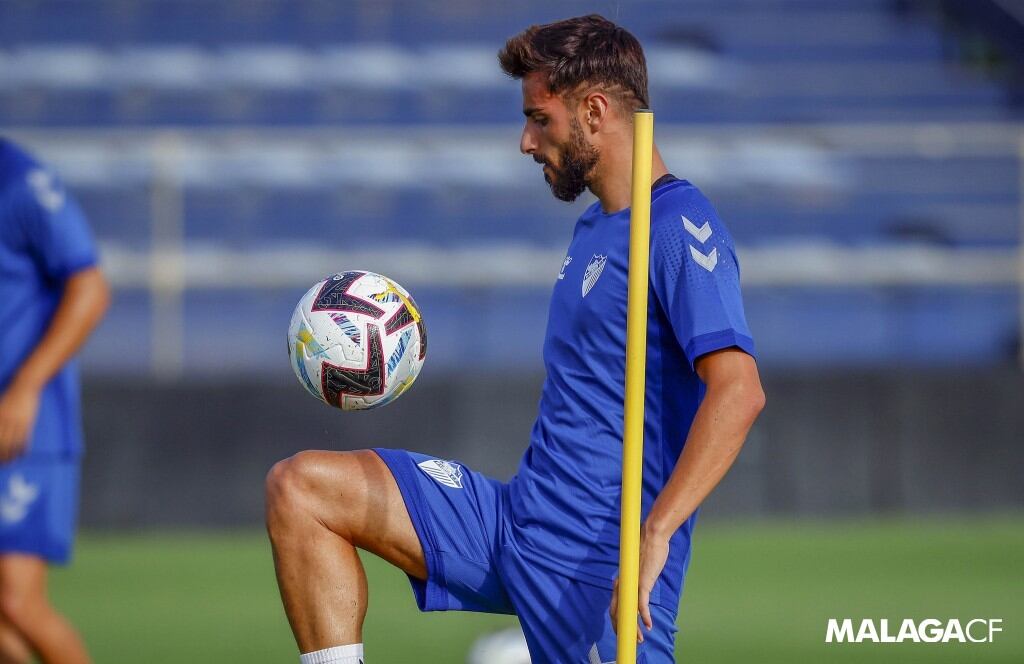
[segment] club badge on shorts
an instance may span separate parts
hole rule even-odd
[[[442,485],[452,488],[461,489],[463,473],[459,464],[452,462],[436,459],[429,459],[418,464],[418,466],[423,472]]]

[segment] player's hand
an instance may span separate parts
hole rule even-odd
[[[618,598],[619,580],[617,576],[614,582],[613,590],[609,612],[613,630],[617,635],[618,624],[617,626],[618,614]],[[643,643],[643,636],[642,631],[638,624],[636,637],[638,643]]]
[[[653,627],[653,621],[650,611],[649,602],[651,593],[666,564],[670,548],[668,536],[657,535],[649,532],[645,523],[641,530],[638,610],[642,622],[649,632]]]
[[[643,626],[649,631],[653,629],[653,621],[650,611],[649,601],[651,592],[666,564],[669,551],[669,538],[649,533],[645,523],[641,531],[638,595],[638,613]],[[611,601],[610,612],[613,629],[617,630],[618,586],[618,578],[616,578]],[[638,624],[637,631],[637,642],[643,642],[643,632]]]
[[[22,453],[28,441],[35,424],[40,400],[40,391],[32,387],[27,387],[14,382],[0,396],[0,462],[10,461]]]

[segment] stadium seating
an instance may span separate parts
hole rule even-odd
[[[591,11],[593,2],[487,4],[464,1],[409,3],[213,0],[204,3],[28,0],[0,5],[0,126],[32,131],[34,137],[58,128],[101,137],[74,144],[49,136],[36,145],[65,172],[106,244],[143,252],[150,246],[151,159],[137,141],[114,153],[103,131],[173,127],[194,138],[180,175],[185,244],[246,250],[301,240],[350,250],[388,240],[439,248],[527,243],[546,248],[565,246],[581,204],[567,207],[547,197],[534,164],[518,156],[519,91],[493,64],[496,47],[523,25]],[[811,241],[855,245],[921,243],[946,247],[1013,247],[1019,243],[1020,161],[1014,147],[981,153],[867,150],[797,135],[759,143],[722,144],[698,138],[701,127],[982,122],[1018,122],[1024,115],[997,81],[951,60],[956,45],[926,18],[896,12],[888,0],[695,0],[694,2],[617,2],[617,17],[647,45],[659,137],[680,128],[686,135],[666,142],[670,164],[709,193],[741,247]],[[750,288],[748,316],[767,362],[826,365],[857,362],[997,362],[1009,357],[1016,339],[1016,292],[1009,286],[980,291],[935,286],[893,291],[861,287],[827,290]],[[521,347],[537,347],[545,316],[544,291],[509,288],[481,293],[430,289],[418,296],[437,330],[436,362],[454,368],[466,348],[485,365],[521,367]],[[212,367],[200,341],[219,325],[231,293],[212,291],[186,297],[186,367],[197,372]],[[253,357],[277,352],[287,312],[257,307],[250,312]],[[146,307],[137,294],[106,325],[144,329]],[[248,131],[252,141],[224,139],[218,149],[201,150],[203,132]],[[312,128],[335,138],[333,152],[309,138],[288,143],[289,132]],[[519,348],[494,344],[509,329],[528,329]],[[119,358],[102,348],[86,358],[96,367]],[[347,139],[367,132],[387,150]]]

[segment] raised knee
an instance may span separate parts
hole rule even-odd
[[[318,454],[314,452],[301,452],[293,456],[278,462],[271,468],[266,479],[266,512],[268,528],[273,528],[280,518],[292,516],[301,511],[308,511],[315,503],[317,495],[317,485],[323,470]]]
[[[278,462],[271,468],[266,478],[265,489],[268,514],[272,512],[287,508],[299,499],[303,491],[302,469],[303,463],[302,458],[303,452]]]

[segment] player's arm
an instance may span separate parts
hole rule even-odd
[[[696,371],[706,385],[705,396],[696,413],[683,451],[668,481],[657,498],[641,529],[641,550],[639,607],[642,619],[649,629],[652,625],[648,603],[650,594],[667,560],[670,539],[718,484],[735,461],[755,420],[763,409],[766,401],[755,361],[750,355],[736,348],[727,348],[700,357],[695,364]]]
[[[667,541],[692,514],[724,476],[735,460],[755,420],[765,405],[765,398],[755,361],[750,355],[736,348],[728,348],[707,354],[697,360],[695,370],[706,385],[706,394],[696,413],[683,451],[669,480],[654,503],[643,528],[648,537]]]
[[[72,358],[101,319],[109,304],[110,294],[106,279],[98,267],[93,266],[79,271],[67,278],[62,296],[48,328],[42,338],[19,368],[10,384],[0,397],[0,460],[6,461],[20,454],[29,438],[35,422],[42,389],[67,361]]]
[[[657,498],[641,529],[638,609],[641,619],[649,630],[653,627],[649,606],[650,595],[667,561],[670,539],[717,485],[736,459],[755,420],[764,407],[765,399],[756,364],[752,357],[738,348],[726,348],[701,356],[695,363],[696,372],[707,386],[705,396],[695,415],[684,449],[668,481]],[[614,602],[610,610],[614,617],[616,608]]]
[[[0,461],[6,461],[21,453],[32,434],[43,388],[77,351],[101,318],[109,302],[109,289],[97,265],[95,244],[85,217],[64,190],[58,178],[48,171],[38,168],[25,174],[22,180],[7,188],[7,225],[34,261],[42,278],[63,287],[59,302],[47,328],[0,395]]]

